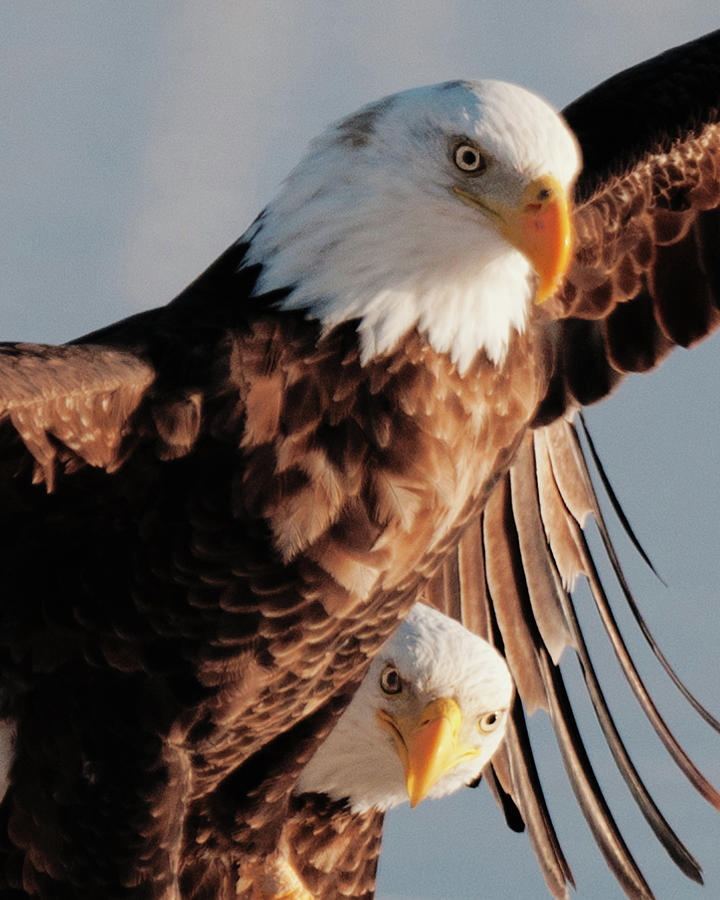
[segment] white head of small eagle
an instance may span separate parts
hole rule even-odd
[[[327,331],[348,320],[358,320],[361,362],[392,351],[401,337],[417,328],[437,352],[448,353],[462,375],[481,349],[495,365],[503,362],[513,331],[524,331],[531,302],[551,295],[567,266],[570,252],[569,197],[580,163],[576,141],[558,114],[542,99],[520,87],[494,80],[450,82],[394,94],[333,125],[312,143],[304,159],[288,177],[280,193],[242,240],[251,242],[246,261],[263,265],[255,293],[290,288],[281,308],[304,310]]]
[[[512,679],[504,659],[490,644],[434,609],[417,603],[389,640],[378,651],[364,679],[338,723],[301,773],[295,792],[325,794],[333,800],[346,800],[353,812],[363,813],[373,808],[384,811],[408,800],[414,806],[426,797],[444,797],[476,779],[496,751],[504,735],[513,694]]]

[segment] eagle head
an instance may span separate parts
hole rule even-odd
[[[437,352],[448,353],[462,375],[481,349],[495,365],[503,361],[513,332],[524,331],[531,302],[549,297],[560,281],[570,258],[570,194],[581,161],[575,139],[559,115],[545,101],[523,88],[497,80],[448,82],[391,95],[334,124],[312,144],[279,193],[242,240],[251,242],[246,261],[262,266],[255,292],[284,291],[281,308],[303,310],[327,331],[344,322],[356,319],[362,363],[391,351],[411,329],[417,329]]]

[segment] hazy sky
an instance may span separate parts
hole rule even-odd
[[[60,342],[143,308],[166,302],[246,228],[319,129],[370,100],[410,86],[458,77],[491,76],[521,82],[561,106],[615,71],[720,25],[717,0],[506,2],[320,2],[316,0],[241,2],[4,0],[0,16],[0,92],[1,328],[1,338]],[[720,377],[716,338],[691,353],[679,353],[655,376],[636,379],[589,416],[599,448],[632,521],[667,582],[667,590],[645,572],[625,543],[620,546],[641,605],[668,654],[703,700],[718,712],[719,587]],[[543,898],[544,887],[525,837],[509,833],[485,787],[389,816],[380,871],[379,900],[469,900],[473,898]],[[584,594],[578,600],[608,697],[638,765],[666,815],[706,869],[705,890],[685,880],[661,853],[615,773],[590,714],[581,714],[581,725],[617,819],[658,897],[703,900],[720,896],[720,816],[698,799],[671,765],[615,674],[612,659]],[[611,900],[620,894],[573,803],[546,720],[532,720],[546,792],[583,900]],[[634,635],[630,642],[673,727],[709,778],[720,785],[720,740],[688,714]],[[573,697],[584,696],[577,667],[571,658],[563,664]]]

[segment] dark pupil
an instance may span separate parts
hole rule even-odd
[[[387,690],[393,692],[397,690],[399,678],[398,674],[395,670],[391,670],[386,673],[385,680],[385,686]]]
[[[471,150],[465,150],[462,154],[462,160],[465,165],[469,167],[475,165],[477,161],[476,154]]]
[[[496,720],[496,716],[495,714],[491,714],[486,717],[486,724],[487,726],[491,726],[495,724]]]

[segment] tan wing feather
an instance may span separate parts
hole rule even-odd
[[[45,481],[50,491],[54,486],[56,464],[75,465],[84,463],[114,471],[123,461],[123,441],[131,432],[131,418],[155,376],[153,367],[130,353],[94,346],[68,347],[20,344],[0,346],[0,423],[9,420],[36,464],[35,481]],[[178,429],[164,428],[167,437]]]

